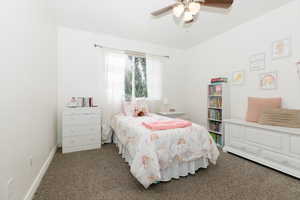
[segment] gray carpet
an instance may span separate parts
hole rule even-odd
[[[61,152],[57,152],[52,162],[35,195],[34,200],[143,200],[193,200],[197,199],[208,200],[300,200],[300,180],[233,155],[222,153],[216,166],[210,165],[208,169],[200,169],[196,174],[176,180],[170,182],[153,185],[146,191],[129,172],[129,167],[119,155],[114,145],[104,145],[101,150],[89,151],[67,154],[61,154]]]

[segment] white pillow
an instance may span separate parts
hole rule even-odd
[[[124,101],[122,104],[122,110],[124,115],[127,116],[134,116],[136,105],[136,103],[131,101]]]
[[[146,100],[144,99],[138,99],[140,100],[132,101],[124,101],[122,104],[122,110],[124,115],[127,116],[136,116],[139,111],[143,111],[147,116],[149,113],[149,108]]]
[[[140,110],[144,112],[146,116],[147,115],[148,115],[150,111],[149,110],[148,104],[147,100],[143,99],[139,99],[141,100],[137,100],[136,103],[138,110]]]

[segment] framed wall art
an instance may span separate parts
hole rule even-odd
[[[277,72],[266,72],[268,73],[264,73],[260,74],[260,88],[264,90],[273,90],[277,89],[278,85],[278,79]]]
[[[291,56],[291,40],[290,38],[286,38],[286,39],[279,40],[272,43],[272,51],[271,53],[273,61],[274,59],[278,59],[287,57]]]
[[[249,58],[250,66],[250,71],[257,71],[264,70],[266,66],[266,53],[260,53],[258,54],[253,55]]]
[[[233,85],[242,85],[245,81],[245,71],[241,70],[243,71],[237,71],[232,73],[232,77],[231,82]]]

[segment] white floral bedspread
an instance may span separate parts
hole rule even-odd
[[[196,124],[186,128],[158,131],[153,131],[146,128],[142,125],[142,122],[152,122],[160,120],[171,120],[168,118],[154,114],[144,117],[130,117],[119,114],[115,116],[112,121],[112,126],[118,139],[127,149],[132,159],[131,168],[131,172],[146,189],[148,187],[153,183],[157,182],[161,179],[160,170],[167,168],[173,163],[178,162],[186,162],[195,160],[201,158],[207,158],[211,163],[215,164],[219,155],[219,152],[214,141],[205,128]]]

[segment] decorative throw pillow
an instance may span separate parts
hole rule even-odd
[[[280,98],[261,98],[249,97],[248,100],[248,109],[246,117],[246,121],[253,122],[258,122],[262,113],[266,110],[271,109],[281,108],[282,103],[282,99]]]
[[[135,117],[148,115],[149,114],[149,110],[147,102],[145,99],[139,99],[141,100],[131,101],[124,101],[122,104],[122,111],[124,115],[129,116],[133,116]]]
[[[136,103],[137,106],[139,110],[144,112],[146,116],[147,115],[149,114],[149,109],[147,101],[144,99],[139,99],[141,100],[137,100]]]
[[[124,115],[127,116],[134,116],[134,114],[136,106],[136,102],[128,101],[124,101],[122,104],[122,110]]]
[[[300,110],[280,109],[270,109],[263,112],[260,118],[259,123],[265,125],[280,126],[292,128],[300,128]]]

